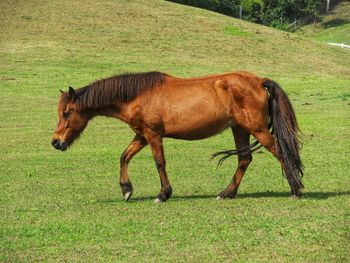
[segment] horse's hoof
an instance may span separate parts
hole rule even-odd
[[[291,197],[289,198],[296,199],[300,199],[301,197],[301,195],[291,195]]]
[[[124,194],[124,197],[125,201],[128,201],[132,195],[132,192],[128,192]]]
[[[166,201],[161,200],[163,199],[157,198],[154,200],[154,203],[161,203]]]
[[[218,200],[229,199],[234,199],[236,194],[237,193],[232,192],[228,192],[224,191],[218,194],[216,199]]]

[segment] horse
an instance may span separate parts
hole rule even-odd
[[[62,89],[58,104],[58,123],[50,143],[58,150],[64,151],[68,149],[86,127],[89,121],[97,116],[114,117],[128,124],[136,135],[121,155],[120,160],[120,175],[119,182],[124,199],[128,202],[133,192],[133,187],[128,175],[128,165],[132,158],[148,144],[151,148],[156,168],[160,177],[161,189],[154,202],[165,202],[172,196],[172,188],[166,172],[166,163],[163,147],[163,138],[190,140],[204,139],[216,135],[226,129],[231,128],[233,135],[236,149],[220,151],[214,154],[213,157],[222,156],[218,164],[233,155],[238,155],[238,165],[231,181],[226,188],[217,195],[218,199],[234,198],[245,172],[252,161],[252,153],[262,146],[272,153],[280,163],[291,190],[291,197],[297,198],[301,196],[303,187],[302,178],[304,168],[299,154],[301,142],[299,128],[294,110],[288,96],[278,83],[271,79],[259,77],[252,73],[241,71],[191,78],[180,78],[156,71],[141,73],[130,73],[118,75],[96,81],[86,86],[76,89],[70,87],[66,93]],[[257,140],[253,143],[249,143],[251,134]]]

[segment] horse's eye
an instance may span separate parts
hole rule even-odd
[[[68,119],[70,114],[70,112],[63,112],[63,117],[64,119]]]

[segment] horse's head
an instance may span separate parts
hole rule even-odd
[[[51,144],[58,150],[64,151],[68,149],[68,148],[84,129],[89,121],[89,117],[87,113],[80,111],[76,104],[77,94],[73,88],[69,87],[69,92],[62,92],[58,105],[58,123],[53,136]]]

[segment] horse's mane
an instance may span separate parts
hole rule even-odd
[[[76,90],[77,97],[76,99],[76,103],[80,110],[88,108],[94,109],[98,108],[111,106],[117,102],[127,103],[133,100],[143,92],[151,89],[163,83],[165,79],[166,74],[158,72],[149,72],[145,73],[124,74],[119,75],[96,81],[89,85]]]

